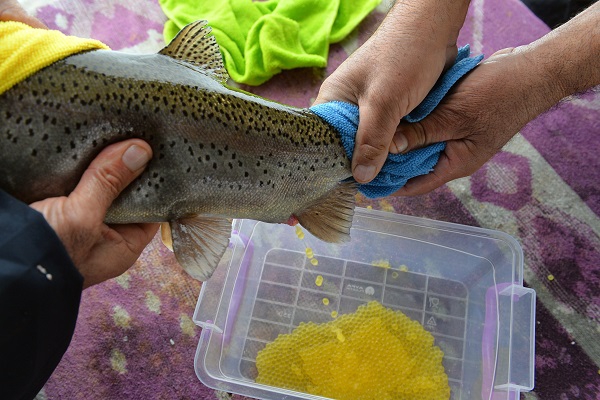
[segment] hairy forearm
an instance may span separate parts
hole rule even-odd
[[[425,39],[436,41],[440,41],[449,46],[455,45],[460,30],[464,23],[469,5],[470,0],[397,0],[380,27],[380,29],[389,35],[419,34]],[[406,21],[412,21],[412,24],[406,24]]]
[[[570,21],[538,40],[519,50],[524,58],[526,58],[530,69],[528,75],[535,75],[546,80],[542,91],[547,103],[551,106],[566,96],[585,90],[600,84],[600,3],[596,3]]]

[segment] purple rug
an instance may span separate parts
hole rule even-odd
[[[473,176],[455,181],[421,198],[391,198],[375,201],[360,198],[360,205],[388,211],[501,230],[518,238],[524,248],[526,284],[536,290],[538,298],[536,321],[536,385],[534,391],[522,396],[528,399],[600,399],[600,162],[597,156],[600,152],[600,90],[595,90],[563,103],[529,124],[497,155]],[[187,276],[175,265],[172,255],[155,239],[130,271],[120,277],[84,292],[77,328],[70,348],[39,397],[47,399],[237,399],[243,398],[204,387],[195,375],[193,363],[200,332],[191,319],[201,285]],[[26,8],[50,26],[66,33],[100,39],[116,50],[155,52],[163,46],[162,28],[165,18],[155,1],[33,0],[23,2]],[[487,56],[502,48],[529,43],[550,30],[517,0],[473,0],[459,44],[471,43],[473,54],[483,53]],[[283,73],[259,88],[244,88],[265,97],[296,106],[310,106],[324,77],[316,70],[297,70]],[[379,24],[384,15],[381,9],[367,18],[356,34],[341,44],[332,46],[327,74],[333,71]]]

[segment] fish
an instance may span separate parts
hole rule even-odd
[[[130,138],[144,139],[152,148],[153,157],[142,174],[122,192],[109,208],[105,218],[107,224],[161,222],[165,243],[170,241],[177,261],[192,277],[202,281],[209,279],[229,244],[233,219],[249,219],[272,223],[299,224],[316,237],[326,242],[341,243],[348,241],[354,212],[357,184],[352,178],[350,162],[336,130],[310,111],[268,100],[227,85],[228,76],[216,41],[207,21],[196,21],[184,27],[170,43],[156,54],[133,54],[101,49],[74,54],[43,68],[0,95],[0,189],[28,204],[47,198],[68,195],[76,186],[88,165],[107,145]]]

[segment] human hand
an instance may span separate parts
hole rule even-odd
[[[16,0],[0,0],[0,21],[15,21],[22,22],[31,26],[35,28],[47,28],[45,24],[38,19],[29,15]]]
[[[396,153],[403,151],[407,144],[401,136],[395,138],[394,133],[401,119],[416,107],[425,98],[444,70],[453,64],[457,54],[456,39],[465,17],[468,1],[432,2],[427,0],[398,2],[374,34],[324,81],[314,104],[337,100],[359,105],[360,121],[355,141],[355,148],[352,160],[352,171],[357,182],[364,183],[371,181],[382,167],[389,152]]]
[[[554,103],[549,103],[543,91],[538,90],[545,78],[540,76],[534,77],[526,71],[533,70],[527,57],[523,57],[520,50],[510,48],[496,53],[477,67],[457,84],[428,117],[416,123],[401,123],[394,136],[404,136],[408,144],[406,151],[443,141],[447,142],[445,149],[431,173],[411,179],[395,194],[408,196],[424,194],[452,180],[470,175],[478,169],[497,152],[527,123]]]
[[[145,224],[107,225],[103,223],[106,211],[122,190],[143,171],[152,154],[150,147],[141,140],[134,139],[114,144],[104,149],[88,167],[74,191],[67,197],[50,198],[33,203],[31,207],[41,212],[60,238],[75,265],[84,278],[84,288],[117,276],[121,274],[131,267],[146,246],[154,236],[158,228],[158,224]]]
[[[600,3],[596,3],[565,24],[530,44],[497,52],[461,80],[431,114],[420,122],[400,125],[395,134],[395,141],[406,140],[408,144],[406,151],[436,142],[447,141],[446,147],[432,173],[411,179],[396,195],[419,195],[430,191],[451,180],[472,174],[499,150],[514,135],[527,123],[565,97],[600,84],[600,70],[597,66],[600,43],[597,38],[600,33]]]

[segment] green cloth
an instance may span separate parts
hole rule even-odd
[[[346,36],[379,4],[381,0],[270,0],[259,2],[248,0],[159,0],[161,7],[169,19],[165,25],[164,32],[165,39],[168,43],[186,24],[198,20],[207,20],[220,47],[226,69],[234,81],[251,85],[259,85],[284,69],[303,67],[326,67],[329,44],[339,42]]]

